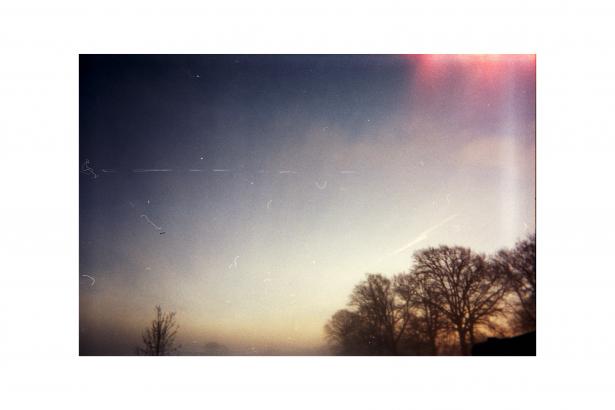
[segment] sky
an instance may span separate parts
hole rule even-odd
[[[142,331],[153,317],[155,304],[176,313],[183,353],[207,354],[206,343],[224,344],[234,354],[317,354],[325,352],[324,324],[337,310],[345,307],[352,289],[369,272],[390,275],[409,270],[415,250],[442,244],[466,246],[485,254],[509,247],[535,230],[535,56],[526,55],[81,55],[79,84],[80,180],[79,338],[81,355],[133,355]]]

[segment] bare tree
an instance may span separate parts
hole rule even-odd
[[[369,274],[366,279],[358,284],[351,295],[349,305],[351,309],[338,310],[325,326],[325,333],[334,353],[344,355],[369,354],[373,355],[424,354],[433,355],[437,354],[437,339],[448,323],[442,313],[426,300],[430,297],[426,283],[420,282],[415,276],[407,274],[399,274],[391,280],[379,274]]]
[[[370,345],[368,332],[366,332],[360,317],[356,312],[352,312],[346,309],[343,309],[336,312],[325,326],[325,333],[328,341],[334,353],[340,355],[353,355],[368,354]]]
[[[430,248],[416,252],[414,256],[415,264],[413,272],[421,283],[425,284],[429,292],[426,302],[439,311],[447,318],[457,334],[461,354],[466,355],[470,352],[468,343],[474,344],[476,337],[476,331],[479,326],[494,328],[493,318],[503,312],[502,302],[507,291],[506,278],[498,274],[497,270],[492,268],[483,256],[475,254],[469,248],[441,246],[437,248]]]
[[[495,268],[508,278],[510,288],[516,296],[517,302],[515,307],[513,325],[514,330],[521,332],[528,332],[536,329],[536,254],[535,235],[531,235],[526,239],[518,242],[513,250],[502,250],[498,252],[494,259]]]
[[[149,327],[144,330],[142,334],[143,347],[137,348],[138,354],[156,356],[169,355],[177,352],[180,346],[175,346],[175,338],[179,327],[175,321],[175,312],[167,312],[163,313],[161,307],[159,305],[155,306],[156,316]]]
[[[448,322],[439,308],[433,303],[436,298],[436,293],[425,276],[416,275],[412,272],[408,274],[400,274],[395,277],[395,291],[406,307],[409,311],[412,319],[411,324],[408,328],[410,334],[407,339],[413,346],[415,350],[421,350],[422,345],[427,346],[425,354],[434,355],[438,355],[438,340],[442,333],[446,331],[448,327]]]
[[[355,287],[350,299],[350,306],[355,307],[357,312],[363,323],[368,329],[370,336],[370,345],[375,347],[377,354],[399,355],[399,343],[410,321],[409,311],[406,305],[409,301],[401,301],[397,298],[392,281],[380,274],[368,274],[366,280],[360,283]]]

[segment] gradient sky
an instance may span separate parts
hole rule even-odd
[[[344,307],[353,288],[369,271],[391,275],[410,268],[413,251],[438,244],[462,245],[487,254],[514,242],[535,230],[535,56],[245,56],[108,56],[80,56],[80,354],[132,354],[156,304],[177,313],[182,351],[200,353],[207,342],[217,342],[240,354],[303,354],[323,351],[323,325],[336,310]]]

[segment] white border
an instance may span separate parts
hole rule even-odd
[[[282,408],[407,408],[430,409],[491,408],[605,408],[611,405],[615,304],[611,302],[615,287],[612,265],[613,192],[611,180],[614,147],[611,95],[615,89],[612,38],[613,7],[609,2],[510,1],[498,7],[494,1],[442,1],[413,4],[404,1],[338,2],[315,0],[291,7],[291,2],[106,1],[91,6],[79,1],[7,1],[0,3],[0,114],[1,163],[2,267],[0,290],[0,395],[7,408]],[[538,358],[342,358],[310,357],[248,358],[78,358],[77,328],[78,194],[78,53],[396,53],[476,52],[538,53],[537,224],[539,289]]]

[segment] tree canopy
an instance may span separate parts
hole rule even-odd
[[[340,310],[334,314],[325,327],[326,338],[335,354],[411,355],[426,354],[433,355],[451,351],[451,340],[455,340],[457,354],[467,355],[473,345],[486,336],[512,334],[535,329],[535,281],[535,236],[519,241],[513,250],[502,250],[490,257],[475,252],[468,248],[456,246],[431,247],[415,252],[412,265],[408,271],[399,274],[390,279],[381,274],[367,274],[366,279],[355,286],[349,298],[348,308]]]

